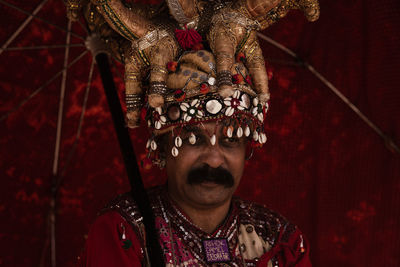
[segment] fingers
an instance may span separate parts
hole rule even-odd
[[[249,17],[258,21],[261,25],[260,30],[263,30],[273,24],[280,19],[286,16],[289,11],[293,9],[299,9],[303,11],[307,19],[312,22],[318,19],[320,13],[318,0],[239,0],[236,5],[237,10],[243,13],[247,13]]]
[[[216,58],[217,73],[230,70],[232,65],[234,62],[234,57],[236,45],[237,41],[236,42],[236,37],[233,32],[231,32],[222,25],[215,25],[212,30],[212,34],[210,37],[210,45],[213,52]]]
[[[143,100],[142,79],[142,72],[144,65],[139,57],[136,51],[129,47],[125,52],[126,57],[125,58],[125,95],[127,110],[127,115],[126,115],[128,127],[133,128],[138,127],[140,122],[140,111],[142,107]]]
[[[243,4],[246,8],[251,16],[255,18],[265,15],[266,13],[277,6],[281,1],[279,0],[246,0],[242,2],[244,3]]]
[[[140,12],[135,12],[134,8],[130,9],[123,4],[120,0],[92,0],[93,4],[97,5],[97,10],[102,14],[104,18],[111,27],[121,35],[127,39],[133,41],[143,36],[148,32],[150,28],[150,21],[140,14]]]
[[[238,48],[240,51],[247,39],[248,34],[258,29],[260,25],[257,21],[250,19],[247,10],[242,6],[243,2],[235,4],[233,7],[228,7],[221,9],[221,11],[213,16],[212,21],[212,26],[208,37],[211,49],[212,49],[216,57],[217,73],[217,79],[220,96],[227,97],[233,94],[232,84],[232,80],[229,76],[231,68],[234,62],[234,56]]]
[[[209,37],[210,46],[216,56],[217,74],[218,91],[221,96],[225,98],[233,94],[231,69],[233,65],[235,52],[241,51],[245,54],[246,62],[245,64],[249,71],[252,80],[253,86],[263,105],[269,100],[269,96],[268,77],[262,52],[256,36],[256,31],[258,24],[249,19],[237,10],[224,10],[213,18],[213,23]]]
[[[303,10],[304,13],[307,19],[311,22],[315,21],[319,18],[320,12],[320,10],[318,0],[300,0],[299,3],[300,9]]]
[[[126,7],[120,0],[91,0],[96,4],[99,11],[104,17],[108,24],[122,36],[131,41],[137,52],[134,57],[131,56],[126,62],[126,77],[127,102],[133,103],[138,101],[137,93],[142,93],[141,88],[140,79],[134,80],[128,77],[136,77],[145,67],[150,66],[150,76],[149,105],[155,108],[161,106],[164,102],[163,95],[167,92],[166,83],[167,74],[166,65],[169,61],[172,61],[177,53],[178,46],[172,37],[172,33],[156,27],[144,16],[139,12],[135,12],[135,9]],[[136,113],[138,107],[130,105],[132,109],[128,110],[128,120],[130,125],[135,125],[139,119]]]
[[[230,71],[234,61],[235,50],[237,45],[237,39],[236,35],[229,26],[229,24],[223,22],[223,15],[221,15],[221,18],[215,17],[213,19],[213,24],[208,37],[211,48],[216,58],[217,81],[218,89],[219,94],[224,98],[228,97],[233,94],[232,81],[232,76]]]
[[[252,76],[252,81],[254,89],[259,96],[260,102],[264,105],[269,99],[269,92],[268,77],[267,72],[265,67],[265,63],[261,48],[257,39],[255,30],[250,33],[249,38],[246,43],[242,50],[245,55],[246,61],[245,59],[245,64],[249,71],[251,78]]]
[[[167,92],[166,79],[167,81],[168,72],[166,67],[168,62],[173,61],[178,52],[178,46],[174,38],[170,35],[169,35],[159,40],[156,44],[146,50],[146,54],[148,54],[150,62],[150,86],[148,96],[149,105],[154,108],[161,107],[164,103],[164,97]]]
[[[67,17],[72,21],[77,21],[79,18],[80,13],[82,8],[82,4],[80,0],[68,0],[64,2],[66,4],[67,12]]]
[[[171,35],[163,35],[158,33],[158,36],[165,36],[151,44],[144,50],[140,50],[137,48],[131,48],[129,55],[126,59],[125,64],[125,75],[126,97],[128,113],[127,114],[128,127],[135,127],[139,125],[141,102],[142,104],[144,94],[141,81],[143,72],[147,67],[146,62],[142,59],[144,53],[148,59],[148,63],[150,64],[150,87],[148,93],[148,102],[151,107],[156,108],[162,106],[164,103],[164,97],[167,92],[166,80],[168,73],[166,67],[167,63],[174,59],[178,51],[178,46]]]
[[[184,25],[185,25],[191,21],[194,17],[198,16],[198,12],[195,0],[166,0],[167,4],[169,8],[169,10],[171,14],[179,24]]]

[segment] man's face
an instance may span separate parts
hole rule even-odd
[[[242,176],[245,161],[246,141],[244,137],[240,138],[235,137],[229,138],[223,134],[223,125],[218,125],[215,129],[215,122],[210,122],[184,128],[179,135],[183,139],[183,144],[179,149],[179,154],[176,158],[171,155],[171,150],[174,143],[174,137],[170,136],[166,150],[166,167],[168,178],[168,191],[171,197],[178,203],[189,205],[194,208],[202,209],[215,207],[223,204],[230,200],[239,183]],[[191,133],[194,133],[196,137],[196,144],[190,144],[189,139]],[[215,131],[216,141],[214,147],[210,142],[210,137]]]

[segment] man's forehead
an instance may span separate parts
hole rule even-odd
[[[202,123],[185,125],[182,129],[182,132],[185,133],[192,133],[190,132],[197,133],[214,133],[216,129],[217,130],[218,130],[216,122],[205,122],[207,123]]]
[[[191,125],[185,125],[182,130],[185,132],[202,132],[200,131],[204,130],[204,126],[202,127],[198,124],[195,124]]]

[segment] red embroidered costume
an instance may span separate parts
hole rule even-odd
[[[156,218],[156,226],[159,232],[159,241],[164,252],[164,260],[167,266],[266,266],[271,267],[294,266],[305,267],[310,266],[308,246],[300,230],[280,215],[267,209],[263,206],[234,197],[227,217],[213,234],[207,234],[195,225],[191,221],[168,196],[167,190],[163,186],[149,190],[151,205]],[[80,265],[90,267],[115,266],[123,267],[128,266],[146,266],[146,253],[144,245],[145,236],[142,223],[142,218],[129,194],[125,194],[120,196],[104,209],[91,228],[87,241],[85,253],[80,260]],[[209,238],[227,238],[232,261],[210,265],[206,263],[202,241]]]
[[[213,211],[227,213],[226,217],[212,234],[203,231],[171,200],[165,187],[152,188],[149,192],[150,203],[155,217],[155,223],[166,266],[296,266],[303,267],[310,266],[308,247],[299,230],[281,216],[259,205],[233,197],[229,208],[229,200],[239,184],[245,160],[246,146],[261,147],[267,140],[264,124],[270,97],[267,72],[262,51],[257,39],[257,31],[263,30],[285,16],[292,9],[301,9],[311,22],[319,18],[318,0],[198,0],[167,0],[160,6],[140,6],[133,1],[111,0],[67,0],[70,14],[76,14],[82,7],[90,31],[101,36],[89,42],[94,55],[106,50],[125,65],[126,126],[134,128],[139,126],[143,107],[147,111],[144,117],[151,133],[146,146],[149,158],[158,166],[166,167],[173,196],[183,195],[180,205],[187,204],[193,213],[200,212],[199,207],[209,207],[209,197],[214,193],[219,195],[210,203],[219,207]],[[94,224],[89,234],[86,251],[81,260],[81,264],[88,267],[115,266],[149,266],[149,261],[145,246],[146,236],[141,215],[134,200],[127,194],[121,196],[108,206]],[[214,213],[215,224],[207,230],[213,229],[220,218]],[[212,183],[212,188],[202,185]],[[169,140],[162,143],[163,136]],[[202,218],[212,221],[208,216]]]

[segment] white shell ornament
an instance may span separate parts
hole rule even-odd
[[[216,79],[213,77],[209,77],[208,80],[208,84],[212,86],[216,84]]]
[[[246,108],[247,110],[250,106],[250,99],[248,95],[247,94],[243,94],[241,98],[241,102],[242,106]]]
[[[262,144],[266,143],[267,139],[267,138],[265,133],[261,133],[259,136],[259,142]]]
[[[175,139],[175,146],[179,148],[180,147],[182,146],[182,141],[181,137],[177,136]]]
[[[157,144],[153,139],[150,144],[151,149],[154,151],[157,149]]]
[[[257,106],[259,102],[257,97],[256,96],[253,100],[253,106],[257,107],[255,106]]]
[[[149,139],[146,144],[146,148],[149,149],[150,148],[151,140]]]
[[[253,133],[253,137],[254,141],[258,141],[259,137],[259,135],[257,131],[254,131]]]
[[[206,108],[207,112],[208,112],[215,115],[216,114],[220,112],[222,108],[222,105],[218,100],[214,99],[209,101],[206,104]]]
[[[264,113],[259,113],[257,116],[257,117],[259,120],[259,121],[263,122],[264,117],[263,114]]]
[[[232,116],[235,111],[235,109],[230,106],[229,105],[225,111],[225,115],[228,116]]]
[[[213,134],[210,139],[210,142],[212,146],[214,146],[216,142],[216,138],[215,134]]]
[[[239,127],[236,132],[237,137],[240,138],[243,136],[243,129],[240,127]]]
[[[244,133],[247,138],[250,134],[250,130],[249,126],[246,126],[245,131]]]
[[[227,129],[227,135],[230,139],[232,137],[233,133],[233,127],[231,126],[230,125]]]
[[[172,155],[175,157],[177,157],[179,153],[179,152],[177,148],[177,147],[174,146],[171,151]]]
[[[189,143],[193,145],[196,143],[196,136],[192,133],[191,132],[189,139]]]

